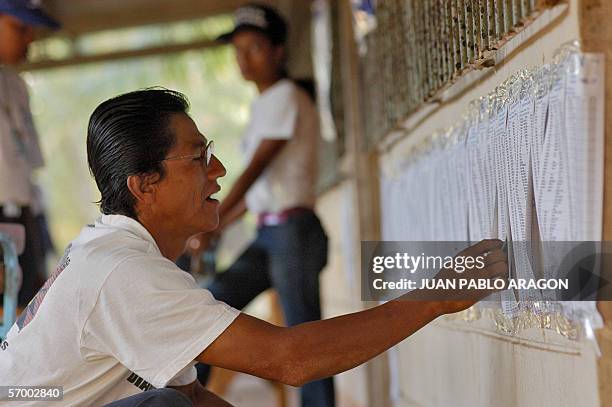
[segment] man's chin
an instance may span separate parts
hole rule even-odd
[[[206,223],[203,228],[202,232],[207,233],[215,231],[218,228],[219,224],[219,218],[218,213],[215,213],[214,216],[210,216],[206,218]]]
[[[198,214],[194,216],[199,219],[194,219],[200,227],[200,229],[206,229],[199,232],[208,232],[212,231],[216,229],[219,223],[219,212],[220,202],[215,199],[205,199],[203,204]],[[202,225],[203,222],[206,225]]]

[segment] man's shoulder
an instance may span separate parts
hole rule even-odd
[[[151,243],[143,239],[126,230],[117,228],[102,228],[92,225],[88,225],[75,240],[73,245],[78,245],[80,250],[84,250],[89,252],[102,253],[107,256],[109,253],[141,253],[145,254],[151,251]]]
[[[138,237],[124,230],[118,229],[106,229],[100,230],[93,226],[88,226],[83,231],[70,245],[70,256],[80,267],[98,274],[100,269],[105,270],[105,274],[114,270],[122,264],[134,259],[138,262],[143,262],[160,257],[149,242]]]

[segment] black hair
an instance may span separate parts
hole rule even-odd
[[[162,161],[177,141],[169,126],[170,117],[174,114],[181,113],[188,114],[189,103],[186,97],[178,92],[162,88],[149,88],[124,94],[105,101],[96,108],[90,117],[87,135],[87,152],[89,169],[95,180],[101,195],[99,203],[101,212],[105,214],[120,214],[136,219],[135,200],[127,186],[127,176],[141,174],[159,174],[161,180],[165,175]]]

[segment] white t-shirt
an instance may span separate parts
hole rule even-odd
[[[17,72],[3,65],[0,69],[0,204],[13,203],[22,206],[32,205],[34,199],[33,185],[31,179],[32,170],[43,166],[43,160],[39,145],[38,136],[33,121],[29,105],[29,100],[26,85]]]
[[[210,292],[199,287],[191,276],[162,255],[150,233],[137,221],[121,215],[104,215],[92,226],[86,227],[68,247],[59,266],[21,315],[0,346],[0,385],[41,386],[63,386],[64,397],[61,406],[98,406],[156,387],[188,384],[197,379],[193,360],[233,322],[239,311],[215,300]]]
[[[270,212],[277,213],[285,209],[301,206],[312,207],[315,201],[318,160],[318,148],[320,140],[319,120],[315,105],[307,94],[290,80],[283,79],[261,93],[252,104],[250,121],[243,138],[242,145],[247,164],[251,159],[263,139],[286,139],[288,142],[246,193],[247,208],[254,213]]]

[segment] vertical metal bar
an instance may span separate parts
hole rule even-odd
[[[413,2],[416,6],[417,14],[417,22],[419,29],[418,35],[419,55],[419,63],[421,67],[421,85],[422,101],[427,98],[429,90],[429,82],[430,70],[428,64],[427,36],[426,33],[427,27],[425,17],[426,14],[424,1],[418,1]]]
[[[444,82],[442,80],[442,41],[440,37],[440,10],[438,6],[438,0],[431,0],[431,7],[430,11],[431,15],[430,19],[431,23],[431,29],[433,33],[434,69],[435,83],[434,92],[440,88]]]
[[[463,69],[464,65],[463,61],[464,59],[463,55],[462,46],[463,37],[461,31],[460,19],[459,8],[461,0],[451,0],[452,7],[451,8],[453,28],[454,35],[455,61],[455,72],[458,73]]]
[[[513,25],[514,27],[522,25],[522,15],[521,4],[521,0],[512,0],[513,20]]]
[[[514,25],[513,20],[512,0],[505,0],[504,9],[504,34],[506,34],[513,30]]]
[[[479,0],[480,22],[480,31],[479,29],[481,52],[482,57],[482,51],[490,50],[489,41],[489,33],[487,5],[487,0]]]
[[[425,30],[426,39],[425,44],[425,51],[428,70],[428,77],[427,98],[435,88],[436,78],[434,56],[435,56],[434,43],[434,32],[431,19],[432,13],[431,0],[422,0],[424,4],[424,20],[426,25]]]
[[[405,52],[406,48],[404,45],[404,34],[406,30],[403,17],[403,0],[394,0],[393,18],[395,19],[397,27],[397,31],[394,36],[395,40],[394,49],[395,58],[396,70],[394,77],[395,81],[398,85],[396,98],[397,108],[396,108],[398,117],[402,117],[406,114],[408,101],[407,94],[407,80],[406,80],[408,73],[407,63],[408,59]]]
[[[430,24],[431,46],[432,75],[433,77],[431,93],[433,94],[440,86],[440,70],[439,57],[440,59],[439,50],[438,30],[437,23],[437,0],[429,0],[428,19]]]
[[[468,40],[466,34],[465,3],[466,0],[458,0],[457,8],[458,10],[458,18],[460,38],[461,55],[462,67],[467,67],[469,57],[468,52]]]
[[[382,28],[378,30],[378,40],[380,41],[381,59],[383,63],[383,82],[381,87],[383,94],[383,115],[384,121],[381,130],[383,135],[389,130],[391,126],[393,106],[392,93],[393,74],[392,59],[393,55],[392,40],[393,27],[390,26],[390,13],[389,11],[390,1],[380,2],[377,6],[377,12],[378,26]]]
[[[502,39],[505,33],[504,22],[505,17],[504,16],[504,6],[505,0],[495,0],[496,27],[496,40],[499,41]]]
[[[495,0],[487,0],[487,10],[488,32],[488,37],[489,49],[495,49],[497,41],[496,32],[496,11],[495,13],[496,7]]]
[[[385,87],[387,119],[388,117],[387,130],[393,127],[398,116],[397,111],[398,107],[396,99],[399,85],[396,82],[396,74],[398,68],[396,64],[397,60],[396,37],[400,28],[397,26],[394,14],[394,0],[387,0],[387,9],[386,26],[387,28],[383,34],[385,38],[386,46],[386,51],[387,75]]]
[[[450,53],[449,55],[449,39],[448,20],[446,4],[445,0],[438,0],[438,6],[440,13],[439,23],[441,28],[440,35],[442,58],[441,62],[442,76],[442,80],[443,84],[447,83],[450,79],[452,74],[451,65],[449,62]]]
[[[467,54],[467,62],[472,63],[475,58],[475,42],[473,30],[473,21],[472,4],[472,0],[464,0],[464,12],[465,30]]]
[[[395,100],[396,102],[396,112],[397,120],[401,119],[406,114],[407,96],[406,88],[407,62],[406,56],[403,52],[403,38],[405,30],[404,21],[402,17],[403,6],[402,8],[403,0],[394,0],[393,15],[397,29],[394,36],[395,41],[394,46],[395,64],[394,80],[397,85]]]
[[[475,43],[474,47],[475,53],[474,60],[481,58],[483,48],[481,32],[481,19],[480,0],[472,0],[473,26],[473,35]]]
[[[528,18],[531,14],[532,11],[531,4],[530,0],[522,0],[522,7],[523,19]]]
[[[412,2],[409,0],[403,0],[403,14],[405,30],[406,59],[408,72],[409,85],[408,89],[409,111],[413,111],[419,102],[418,91],[419,79],[417,57],[417,52],[416,33],[414,21],[414,12]]]
[[[472,0],[465,0],[465,37],[467,38],[468,60],[469,64],[473,63],[476,58],[476,40],[474,37],[474,10],[472,7]]]
[[[446,24],[447,40],[445,43],[447,47],[448,52],[447,59],[449,76],[449,80],[452,79],[454,73],[456,69],[455,39],[455,35],[453,27],[452,4],[452,0],[444,0],[445,10]]]
[[[442,87],[444,83],[444,69],[445,65],[444,63],[443,40],[442,35],[443,29],[442,25],[441,0],[432,0],[433,20],[433,27],[435,31],[436,68],[437,82],[436,91]]]
[[[425,98],[425,84],[427,72],[424,61],[423,28],[422,14],[421,11],[422,5],[419,0],[416,0],[411,2],[413,9],[413,23],[415,34],[415,52],[414,59],[415,59],[418,76],[418,81],[416,85],[419,105]]]

